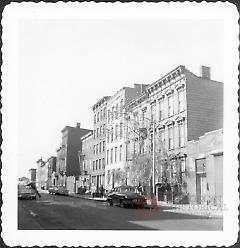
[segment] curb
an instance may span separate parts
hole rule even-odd
[[[78,196],[70,194],[68,195],[71,197],[78,198],[88,200],[102,202],[106,202],[106,199],[98,199],[85,197],[79,196],[81,195]]]

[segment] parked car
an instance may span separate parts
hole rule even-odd
[[[61,195],[65,195],[67,196],[69,195],[69,191],[63,186],[53,186],[55,187],[50,187],[48,190],[49,194]]]
[[[18,185],[18,199],[36,199],[36,195],[37,197],[35,190],[28,186],[22,185]]]
[[[120,187],[116,187],[112,190],[110,192],[107,196],[107,201],[111,206],[114,205],[118,205],[122,207],[130,206],[134,207],[138,207],[143,208],[146,206],[146,202],[147,202],[145,197],[141,195],[140,194],[137,188],[138,187],[130,186],[118,186]]]

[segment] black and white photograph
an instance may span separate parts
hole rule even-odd
[[[9,245],[39,245],[76,246],[115,245],[141,246],[156,245],[181,246],[232,245],[237,241],[238,229],[238,140],[238,104],[237,100],[238,78],[238,15],[234,5],[227,3],[140,3],[84,3],[32,3],[10,4],[3,10],[2,83],[2,137],[2,191],[3,195],[2,216],[3,240]]]

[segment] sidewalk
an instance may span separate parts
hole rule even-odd
[[[176,213],[191,215],[203,216],[209,218],[213,217],[218,218],[222,218],[223,216],[223,211],[222,209],[215,206],[210,205],[190,204],[178,204],[168,203],[161,201],[157,201],[156,204],[152,204],[151,200],[148,199],[146,208],[151,209],[158,207],[158,208],[163,207],[170,207],[170,209],[164,209],[161,211]],[[80,198],[88,200],[98,201],[102,202],[106,202],[106,197],[101,198],[99,197],[94,197],[94,198],[90,195],[83,195],[74,193],[70,193],[69,196],[72,197]]]
[[[106,202],[107,197],[106,199],[106,197],[100,198],[102,197],[94,197],[94,198],[90,195],[85,195],[73,193],[69,193],[69,196],[72,197],[80,198],[90,200],[98,201],[102,202]]]
[[[223,209],[219,207],[211,205],[190,204],[178,204],[168,203],[160,201],[158,201],[157,205],[160,206],[165,206],[172,207],[172,209],[168,209],[163,211],[170,212],[179,213],[191,215],[204,216],[209,218],[213,217],[222,218],[223,216]]]

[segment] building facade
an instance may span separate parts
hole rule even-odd
[[[84,188],[84,190],[89,191],[91,190],[91,171],[92,167],[93,149],[93,131],[91,131],[89,132],[81,138],[82,144],[82,151],[79,151],[78,153],[80,169],[80,174],[77,187],[80,188]],[[81,192],[79,191],[78,191],[79,193]]]
[[[94,115],[93,136],[93,143],[92,164],[90,173],[91,175],[91,191],[94,192],[99,192],[100,186],[104,187],[105,181],[105,174],[106,152],[106,135],[107,113],[107,104],[110,97],[106,96],[101,99],[92,107]]]
[[[41,158],[37,161],[37,187],[40,189],[46,190],[48,187],[48,167],[46,161],[42,161],[44,160]]]
[[[207,133],[202,136],[197,140],[193,140],[188,142],[187,151],[188,156],[187,159],[187,163],[186,167],[188,172],[187,183],[187,190],[189,194],[189,199],[190,203],[205,204],[210,204],[215,205],[222,206],[223,200],[223,130],[221,129]]]
[[[105,179],[105,186],[106,190],[109,190],[115,186],[117,186],[126,183],[120,174],[123,169],[127,165],[126,152],[126,130],[125,108],[131,100],[140,95],[145,91],[147,85],[141,84],[134,84],[134,88],[129,87],[125,87],[121,89],[117,92],[110,98],[107,104],[107,117],[106,140],[106,156]]]
[[[155,178],[155,184],[166,182],[170,183],[176,180],[176,174],[180,173],[181,183],[185,182],[186,174],[187,142],[194,139],[198,139],[202,135],[207,132],[221,128],[223,125],[223,83],[215,81],[210,79],[210,67],[201,66],[201,76],[197,76],[188,70],[183,66],[179,66],[152,84],[148,86],[146,92],[129,103],[128,108],[128,124],[131,130],[128,136],[128,141],[130,154],[139,153],[150,153],[154,150],[156,155],[164,152],[165,156],[163,157],[166,161],[171,159],[171,163],[166,164],[162,163]],[[142,130],[146,139],[141,139],[141,145],[139,141],[142,135]]]
[[[81,137],[88,133],[88,132],[92,130],[81,128],[79,123],[77,123],[76,127],[67,126],[61,131],[62,135],[62,139],[60,147],[57,150],[56,168],[58,179],[57,185],[66,186],[70,192],[76,192],[76,180],[80,174],[80,169],[78,155],[78,151],[82,151],[82,144]]]
[[[32,183],[36,184],[36,169],[35,168],[31,168],[29,171],[29,179]]]
[[[56,186],[57,184],[56,167],[56,156],[51,156],[51,157],[47,159],[46,164],[46,165],[48,172],[48,177],[47,188],[51,187],[52,186]]]

